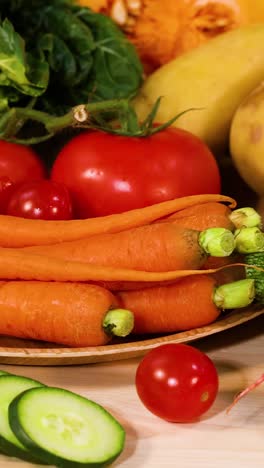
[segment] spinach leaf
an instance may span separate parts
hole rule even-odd
[[[1,86],[6,86],[13,87],[22,93],[33,96],[37,96],[43,93],[48,84],[49,72],[47,65],[25,53],[24,42],[22,38],[16,33],[11,23],[6,18],[0,27],[0,69],[2,73],[1,78]]]
[[[72,0],[0,0],[0,120],[2,108],[10,109],[14,107],[27,108],[28,103],[34,96],[34,108],[38,111],[43,111],[54,116],[62,116],[76,105],[118,99],[129,99],[135,95],[142,82],[143,70],[135,48],[112,20],[104,15],[94,13],[88,8],[78,6]],[[11,118],[14,119],[14,111]]]
[[[90,83],[90,91],[95,90],[95,96],[100,99],[112,99],[114,96],[120,98],[135,94],[141,84],[142,78],[142,66],[139,60],[134,47],[126,38],[109,17],[102,15],[93,13],[86,8],[80,8],[72,7],[78,17],[82,19],[91,28],[96,42],[96,46],[94,56],[94,74],[93,79]]]

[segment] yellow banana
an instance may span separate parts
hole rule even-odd
[[[227,146],[231,122],[234,112],[245,97],[264,77],[264,56],[263,52],[264,34],[264,24],[252,24],[221,34],[195,49],[180,56],[160,68],[147,78],[134,102],[134,106],[140,119],[145,118],[158,97],[163,96],[155,121],[163,123],[182,111],[192,108],[203,108],[185,114],[174,123],[175,126],[191,131],[203,140],[215,151],[220,150]]]

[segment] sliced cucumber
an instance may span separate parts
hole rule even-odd
[[[65,468],[77,468],[106,466],[116,459],[123,449],[125,440],[125,431],[118,421],[100,405],[70,391],[53,387],[41,387],[28,390],[17,396],[9,406],[9,421],[11,428],[23,445],[27,447],[33,455],[50,464]]]
[[[8,374],[2,374],[0,377],[0,450],[7,455],[17,457],[24,460],[36,463],[44,463],[37,458],[31,455],[25,446],[23,446],[20,441],[16,438],[9,425],[8,414],[8,408],[11,401],[19,394],[27,389],[34,387],[38,387],[44,385],[39,382],[29,378]]]
[[[2,370],[0,370],[0,376],[5,375],[12,375],[10,373]]]

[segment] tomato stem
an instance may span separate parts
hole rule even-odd
[[[9,110],[4,116],[0,118],[0,138],[13,142],[23,144],[36,144],[51,138],[57,133],[69,127],[74,127],[100,130],[109,133],[126,136],[145,137],[158,132],[172,125],[176,120],[187,112],[200,109],[187,109],[161,125],[153,125],[160,104],[161,98],[158,98],[152,109],[147,117],[143,122],[139,122],[135,111],[129,99],[108,100],[83,104],[75,106],[68,112],[61,116],[56,116],[32,108],[33,104],[25,108],[16,107]],[[28,120],[35,122],[44,126],[46,133],[44,134],[29,138],[20,138],[17,134]]]

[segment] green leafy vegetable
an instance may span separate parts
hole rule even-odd
[[[21,93],[31,96],[37,96],[42,94],[45,90],[48,84],[49,74],[48,64],[37,59],[26,53],[23,39],[16,33],[11,23],[5,18],[0,28],[0,67],[1,71],[0,78],[0,86],[3,87],[14,88]],[[13,101],[16,96],[13,94]],[[8,95],[11,97],[12,93]]]
[[[62,116],[76,105],[112,100],[130,100],[136,93],[142,81],[142,66],[133,46],[112,20],[104,15],[94,13],[90,9],[78,6],[69,0],[1,0],[0,7],[0,137],[5,138],[14,137],[17,129],[21,127],[21,113],[29,108],[56,116]],[[20,109],[20,126],[16,123],[16,108]],[[27,119],[25,112],[23,118],[25,123]]]

